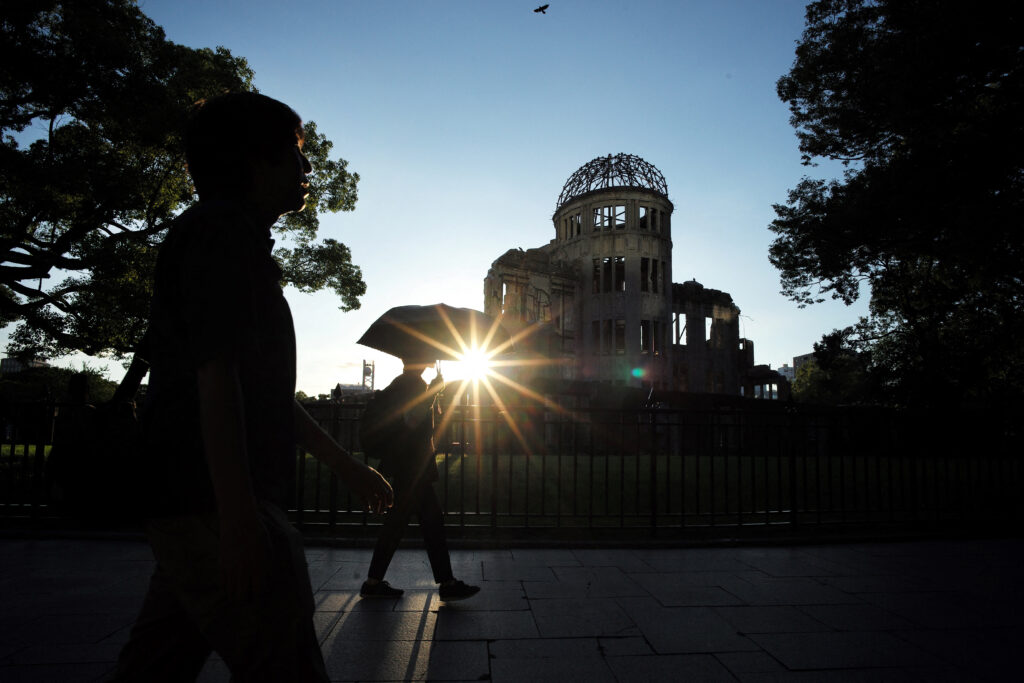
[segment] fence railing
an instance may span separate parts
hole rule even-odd
[[[462,406],[451,410],[443,436],[437,441],[440,478],[436,485],[452,535],[488,537],[521,533],[581,538],[704,535],[812,534],[825,529],[906,528],[1004,523],[1022,519],[1018,496],[1024,479],[1019,436],[1000,418],[975,415],[913,416],[890,411],[858,409],[814,410],[746,400],[728,405],[685,409],[601,410],[561,410],[533,407],[498,409],[492,406]],[[0,517],[52,518],[44,475],[54,406],[38,404],[33,411],[22,405],[20,427],[6,430],[0,449]],[[310,456],[298,453],[293,520],[308,534],[373,534],[380,519],[366,513],[328,468]],[[362,458],[357,432],[362,406],[326,402],[309,405],[308,410],[343,446]]]
[[[456,408],[438,445],[439,489],[448,527],[482,535],[513,530],[569,535],[706,533],[711,535],[754,534],[780,530],[798,534],[829,528],[913,527],[1010,522],[1022,518],[1017,496],[1024,478],[1018,439],[999,419],[975,416],[910,416],[882,410],[849,409],[817,410],[750,401],[743,405],[680,410],[672,409],[562,411],[527,408],[502,411],[490,406]],[[301,459],[296,520],[306,528],[367,524],[358,506],[312,458]],[[358,454],[358,407],[322,404],[310,409],[339,442]]]

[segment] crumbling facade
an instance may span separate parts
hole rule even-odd
[[[528,363],[521,379],[542,377],[679,391],[754,395],[744,390],[749,370],[753,367],[753,345],[739,337],[739,310],[727,293],[705,288],[696,281],[672,284],[672,205],[662,173],[637,156],[621,154],[597,158],[577,170],[564,185],[552,219],[556,237],[541,248],[509,250],[493,263],[484,281],[485,313],[502,319],[507,329],[519,339],[517,353]]]

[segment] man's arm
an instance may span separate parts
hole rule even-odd
[[[217,503],[220,534],[220,562],[229,596],[238,599],[246,598],[262,590],[266,581],[269,559],[269,540],[260,519],[249,470],[244,421],[244,404],[236,363],[218,358],[206,362],[198,368],[197,375],[200,421],[205,455]]]
[[[366,502],[368,508],[379,514],[393,505],[393,491],[387,481],[374,469],[359,461],[337,443],[305,410],[299,402],[295,400],[294,407],[297,439],[300,445],[334,470],[350,489]]]

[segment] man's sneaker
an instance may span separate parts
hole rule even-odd
[[[360,596],[364,598],[397,598],[402,596],[405,591],[392,587],[385,579],[371,585],[368,581],[363,583],[360,592]]]
[[[460,580],[455,580],[449,583],[444,583],[440,585],[439,592],[440,600],[446,602],[461,600],[471,597],[480,591],[480,587],[469,585]]]

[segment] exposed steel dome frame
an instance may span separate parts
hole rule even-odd
[[[616,187],[644,189],[655,192],[667,197],[667,184],[663,175],[656,167],[638,156],[620,153],[596,158],[581,167],[566,181],[557,202],[556,211],[571,200],[597,190]]]

